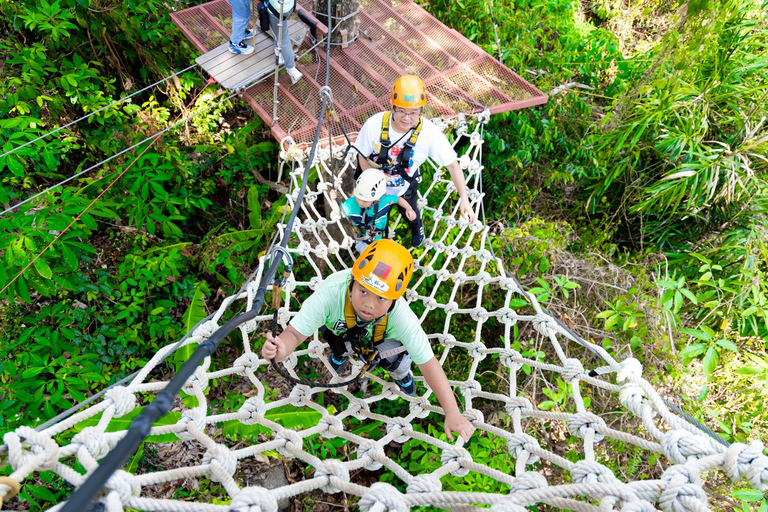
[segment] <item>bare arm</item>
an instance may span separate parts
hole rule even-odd
[[[449,383],[445,374],[437,359],[434,357],[425,363],[418,366],[427,383],[434,393],[445,413],[445,420],[444,429],[449,440],[453,441],[452,431],[457,432],[467,443],[476,428],[461,414]]]
[[[372,167],[372,166],[368,160],[361,155],[359,153],[357,157],[362,171],[364,171]]]
[[[338,203],[337,200],[338,192],[334,189],[333,189],[329,191],[329,195],[331,200],[329,205],[332,211],[332,213],[339,217],[343,217],[343,216]]]
[[[266,341],[262,349],[262,356],[267,359],[275,358],[278,363],[287,357],[302,343],[308,338],[297,331],[290,325],[279,335],[274,338],[271,333],[267,333]]]
[[[452,163],[446,166],[460,198],[460,205],[461,215],[469,215],[469,221],[473,222],[477,219],[469,201],[467,191],[465,177],[458,161],[459,160],[454,160]]]
[[[405,200],[403,196],[400,196],[398,200],[397,204],[404,209],[406,213],[406,217],[411,221],[416,218],[416,213],[409,203]]]

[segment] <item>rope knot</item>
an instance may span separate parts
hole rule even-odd
[[[679,429],[666,432],[662,439],[662,448],[665,455],[672,461],[677,464],[683,464],[689,460],[689,458],[699,459],[716,453],[712,445],[709,440],[701,436],[694,435],[684,430]],[[726,472],[728,472],[728,457],[726,454],[725,464],[726,468]]]
[[[458,303],[454,301],[450,301],[445,305],[444,309],[447,314],[454,314],[458,311],[459,307],[458,308]]]
[[[409,484],[408,484],[406,492],[410,494],[419,493],[438,493],[442,491],[442,487],[440,479],[430,474],[422,474],[413,478]]]
[[[136,476],[133,475],[123,470],[116,470],[108,480],[104,486],[115,492],[119,495],[121,501],[124,505],[134,497],[138,497],[141,493],[141,487]]]
[[[137,400],[133,392],[126,387],[122,386],[116,386],[105,393],[106,400],[111,400],[115,409],[114,413],[114,417],[119,418],[131,412],[137,406]]]
[[[328,243],[327,247],[328,253],[332,254],[333,255],[337,255],[339,254],[341,249],[340,245],[337,241],[333,240],[332,240]]]
[[[353,417],[361,421],[366,420],[370,411],[368,404],[364,401],[355,397],[351,399],[347,407],[347,412]]]
[[[298,406],[303,406],[307,401],[311,403],[312,394],[311,390],[307,385],[298,384],[293,387],[289,396],[289,399],[293,405]]]
[[[620,368],[617,374],[617,382],[621,384],[630,381],[635,381],[642,378],[643,371],[643,367],[639,360],[632,358],[628,358],[620,363]]]
[[[467,348],[468,352],[471,357],[476,360],[481,361],[486,358],[487,352],[487,348],[482,342],[478,341],[473,341]]]
[[[357,450],[357,459],[361,460],[361,459],[367,458],[371,461],[363,467],[370,471],[375,471],[384,466],[380,461],[388,459],[382,447],[373,441],[367,440],[360,444]]]
[[[310,278],[308,285],[311,290],[316,291],[319,287],[322,282],[322,278],[317,276]]]
[[[470,310],[470,315],[473,320],[478,321],[484,321],[488,318],[489,314],[485,308],[481,307],[476,307]],[[485,285],[480,285],[483,286]]]
[[[233,498],[230,505],[230,512],[278,512],[278,503],[277,499],[274,495],[274,491],[268,490],[262,487],[254,486],[244,488],[238,493]]]
[[[748,445],[741,443],[735,443],[728,447],[725,455],[724,466],[726,473],[731,480],[735,482],[741,479],[743,476],[748,475],[750,482],[755,489],[765,490],[765,481],[761,478],[756,479],[751,473],[761,466],[766,467],[768,460],[763,454],[763,444],[759,441],[754,441]],[[759,461],[757,465],[752,465],[757,461]],[[757,472],[763,472],[767,470],[765,469]],[[752,483],[753,479],[758,485]]]
[[[513,397],[508,400],[505,405],[505,410],[509,416],[514,417],[515,412],[518,411],[521,417],[527,417],[533,409],[532,403],[528,399],[521,397]]]
[[[327,432],[331,434],[330,438],[331,437],[339,437],[344,430],[343,424],[341,420],[335,416],[330,415],[326,415],[321,418],[318,425],[322,430],[323,432]]]
[[[480,173],[482,171],[483,167],[477,159],[473,159],[470,163],[468,167],[468,172],[469,176]]]
[[[472,426],[478,427],[482,426],[484,422],[484,417],[483,413],[479,410],[475,409],[466,409],[463,415],[468,421],[474,425]]]
[[[113,446],[102,431],[96,427],[87,427],[73,437],[72,444],[78,444],[90,454],[90,456],[97,460],[102,458],[109,453]]]
[[[590,428],[594,433],[594,438],[595,442],[601,441],[604,437],[599,431],[607,428],[604,420],[600,417],[594,414],[584,412],[573,415],[567,422],[567,427],[570,433],[577,437],[584,438],[588,435]]]
[[[470,472],[469,467],[473,462],[471,456],[467,450],[456,446],[452,446],[442,451],[440,459],[443,466],[455,465],[459,466],[449,472],[454,476],[459,477],[465,477]]]
[[[645,393],[642,386],[630,381],[626,381],[620,384],[619,399],[621,404],[630,411],[637,416],[642,416],[645,397]]]
[[[429,400],[423,397],[416,397],[409,402],[409,407],[410,413],[415,415],[418,418],[426,418],[429,414],[430,411],[424,406],[429,406]]]
[[[403,444],[402,443],[408,442],[409,436],[403,432],[411,427],[409,422],[403,418],[397,417],[391,419],[386,425],[387,434],[393,437],[394,442]]]
[[[220,444],[216,444],[207,450],[203,457],[203,464],[210,464],[211,468],[210,475],[211,480],[222,482],[226,480],[216,473],[222,471],[231,477],[235,472],[237,468],[237,459],[230,449]]]
[[[182,412],[182,416],[177,424],[183,428],[175,434],[182,440],[189,440],[196,439],[195,433],[204,432],[206,424],[206,416],[197,409],[187,409]]]
[[[570,358],[565,360],[561,374],[564,380],[569,383],[580,378],[585,372],[582,363],[577,359]]]
[[[182,388],[184,392],[190,395],[196,395],[195,387],[196,383],[198,385],[200,390],[203,391],[208,388],[208,379],[203,367],[198,367],[195,371],[186,381]]]
[[[276,450],[285,457],[293,457],[298,455],[302,452],[303,446],[303,442],[298,433],[288,429],[284,429],[275,435],[275,440],[283,441],[284,445]]]
[[[619,483],[612,471],[608,468],[594,461],[579,460],[571,470],[571,475],[574,483],[581,484],[608,483]]]
[[[702,483],[697,474],[692,474],[688,467],[680,465],[676,465],[668,468],[661,476],[661,493],[659,499],[659,504],[662,510],[666,512],[687,512],[697,509],[709,509],[706,494],[702,488]]]
[[[656,512],[656,508],[653,504],[648,501],[644,500],[637,499],[635,500],[629,501],[622,504],[621,508],[621,512]]]
[[[360,509],[366,512],[370,511],[383,512],[410,512],[410,507],[404,500],[402,494],[393,486],[386,483],[379,482],[372,485],[370,489],[361,498],[359,502]]]
[[[467,395],[465,394],[470,394],[471,396],[475,396],[482,391],[482,386],[478,381],[474,380],[468,380],[460,383],[459,388],[462,394]]]
[[[247,368],[248,369],[255,373],[258,369],[260,365],[260,359],[257,354],[251,352],[247,352],[236,359],[233,364],[233,368],[237,370],[238,374],[243,374]]]
[[[533,471],[527,471],[516,477],[510,486],[510,494],[543,488],[549,486],[548,482],[544,476],[537,472]]]
[[[267,409],[264,400],[257,396],[255,396],[247,399],[240,408],[238,412],[240,416],[240,422],[246,425],[251,425],[259,423],[258,419],[263,419]]]
[[[522,355],[517,351],[513,349],[504,349],[501,353],[501,357],[500,359],[502,364],[513,371],[517,371],[523,366],[522,359]]]
[[[518,293],[520,293],[520,289],[514,279],[504,276],[502,276],[499,281],[499,285],[503,290]]]
[[[335,484],[339,484],[333,480],[337,479],[344,483],[349,483],[350,479],[350,475],[348,469],[339,460],[329,460],[324,462],[316,468],[315,474],[315,478],[324,479],[328,483],[321,489],[330,494],[334,494],[342,491]]]
[[[199,337],[204,340],[210,337],[218,328],[217,322],[210,320],[205,322],[196,328],[193,333],[191,337]]]
[[[15,470],[31,461],[39,461],[36,465],[39,469],[48,470],[52,469],[58,461],[58,455],[59,447],[56,442],[47,435],[37,431],[29,427],[24,426],[17,428],[15,432],[5,433],[4,440],[8,447],[8,458],[12,468]],[[26,439],[23,445],[21,438]]]
[[[478,131],[476,131],[471,134],[470,139],[471,144],[476,145],[481,145],[483,142],[481,135]]]
[[[531,436],[524,433],[514,433],[507,439],[507,446],[508,450],[517,460],[527,455],[527,463],[532,464],[536,462],[540,458],[535,454],[540,450],[540,446],[537,440]]]

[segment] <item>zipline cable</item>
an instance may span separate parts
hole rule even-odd
[[[172,126],[155,134],[150,142],[147,146],[102,192],[88,204],[88,206],[81,212],[61,231],[56,236],[42,251],[38,254],[0,290],[0,296],[29,268],[65,233],[121,178],[156,141],[159,140],[160,136],[173,126],[186,121],[226,101],[238,93],[234,93],[217,104],[212,105],[188,118],[181,121],[176,122],[182,113],[177,116]],[[187,108],[192,105],[207,87],[214,82],[212,78],[208,82],[198,93],[189,104]]]
[[[104,110],[119,104],[141,93],[185,72],[197,67],[197,63],[190,66],[180,71],[174,73],[156,82],[115,101],[110,104],[66,124],[10,150],[0,155],[0,158],[10,155],[25,147],[60,131],[64,129],[88,118]]]
[[[232,331],[243,323],[251,320],[259,314],[263,305],[268,285],[272,280],[282,259],[273,257],[267,270],[263,276],[253,301],[252,309],[233,318],[218,329],[206,340],[200,344],[167,385],[143,411],[132,422],[125,435],[105,457],[96,469],[84,483],[76,489],[59,512],[79,512],[86,509],[96,495],[103,487],[115,471],[119,469],[150,433],[153,424],[169,412],[177,395],[188,379],[205,359],[212,355],[222,340]],[[322,100],[316,131],[304,171],[295,206],[291,211],[280,245],[285,252],[297,216],[304,198],[309,179],[310,170],[313,166],[329,96],[321,89]],[[330,45],[327,45],[326,74],[325,85],[327,89],[329,78],[329,69]],[[328,0],[328,10],[330,14],[330,0]]]

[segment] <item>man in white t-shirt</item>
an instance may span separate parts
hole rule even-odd
[[[389,176],[386,193],[404,198],[417,214],[415,219],[408,222],[412,235],[412,246],[417,247],[423,243],[424,230],[420,212],[417,206],[418,188],[421,178],[419,167],[428,157],[433,159],[436,163],[447,168],[460,197],[460,211],[473,223],[476,217],[468,199],[464,175],[459,164],[455,150],[440,129],[429,120],[420,116],[426,103],[426,91],[423,81],[415,75],[403,75],[394,82],[391,99],[392,111],[376,113],[366,121],[358,134],[355,145],[358,150],[359,172],[373,167],[369,159]],[[399,206],[401,213],[405,217],[405,211]]]

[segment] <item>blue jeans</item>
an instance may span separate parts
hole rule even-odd
[[[232,8],[232,32],[230,40],[233,44],[238,44],[244,41],[245,37],[245,31],[250,20],[251,14],[251,0],[228,0]]]
[[[288,25],[287,17],[283,16],[282,30],[281,53],[283,57],[286,69],[290,69],[295,67],[295,59],[292,47]],[[270,25],[274,38],[274,43],[276,49],[277,47],[277,39],[279,36],[280,20],[273,12],[269,11]],[[230,0],[231,2],[236,0]]]

